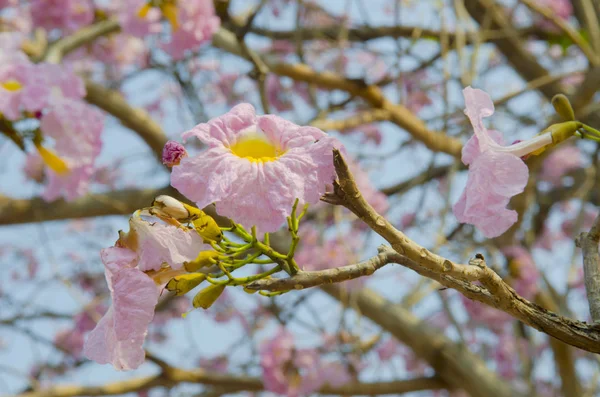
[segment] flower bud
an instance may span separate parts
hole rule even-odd
[[[184,267],[186,271],[191,272],[196,272],[201,268],[213,265],[217,259],[220,254],[216,251],[201,251],[195,260],[184,263]]]
[[[190,213],[185,207],[183,203],[176,199],[170,196],[166,195],[163,195],[156,197],[152,203],[152,206],[158,208],[163,212],[168,215],[176,219],[185,219],[190,217]]]
[[[198,210],[197,214],[194,215],[198,217],[192,222],[195,228],[202,238],[206,241],[214,241],[218,242],[222,239],[223,235],[221,230],[215,220],[211,217],[202,211]]]
[[[202,290],[195,296],[193,300],[193,304],[194,308],[200,307],[204,309],[208,309],[219,297],[225,289],[225,284],[217,285],[213,284]]]
[[[564,94],[558,94],[553,97],[551,102],[554,108],[559,115],[566,121],[574,121],[575,119],[574,111],[568,99]]]
[[[171,167],[176,166],[180,164],[181,159],[187,156],[187,152],[183,145],[175,141],[168,141],[165,145],[163,149],[162,156],[162,161],[166,166]]]
[[[199,273],[193,273],[191,274],[186,274],[177,276],[171,279],[166,285],[166,289],[170,291],[175,291],[177,297],[178,296],[182,295],[192,290],[201,283],[206,280],[206,275]]]

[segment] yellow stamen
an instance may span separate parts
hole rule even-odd
[[[172,26],[172,30],[175,31],[178,29],[177,8],[175,4],[164,2],[164,3],[160,5],[160,9],[163,15],[171,25]]]
[[[250,135],[243,138],[230,147],[231,150],[236,156],[247,159],[253,162],[265,162],[274,161],[284,153],[272,144],[261,137],[257,135]]]
[[[137,15],[139,18],[144,19],[145,19],[152,6],[150,3],[147,3],[138,10]]]
[[[18,81],[14,79],[10,79],[0,84],[3,88],[9,91],[13,92],[21,90],[23,88],[22,84]]]
[[[51,169],[55,172],[60,175],[65,174],[70,171],[65,161],[62,159],[55,153],[52,150],[45,148],[38,143],[35,144],[35,145],[44,163]]]

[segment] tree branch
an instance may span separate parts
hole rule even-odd
[[[576,245],[582,249],[585,286],[592,321],[596,324],[600,324],[600,257],[598,249],[598,245],[600,240],[600,213],[596,218],[592,227],[588,233],[581,233],[576,240]]]
[[[503,311],[532,327],[556,338],[568,344],[590,352],[600,353],[600,328],[585,323],[560,316],[537,305],[521,297],[492,270],[487,266],[483,257],[479,255],[467,265],[458,264],[433,253],[410,239],[374,210],[362,197],[340,152],[334,149],[334,162],[339,180],[334,183],[334,192],[326,194],[323,200],[332,204],[343,205],[354,213],[373,230],[389,242],[394,250],[400,255],[394,261],[410,268],[420,274],[433,279],[445,286],[459,291],[469,298],[476,300]],[[475,285],[469,281],[479,281],[482,286]]]

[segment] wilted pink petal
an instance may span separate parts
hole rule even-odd
[[[172,185],[201,208],[211,203],[215,203],[220,214],[229,217],[246,226],[255,225],[260,232],[269,232],[277,230],[289,214],[296,198],[300,199],[300,206],[304,203],[317,203],[327,184],[333,181],[334,175],[332,149],[342,145],[316,128],[299,126],[276,116],[256,116],[253,107],[247,103],[235,107],[228,113],[198,126],[182,135],[185,140],[194,135],[210,149],[196,156],[183,158],[179,166],[174,167],[171,177]]]
[[[143,344],[147,334],[148,326],[154,316],[154,311],[160,292],[168,280],[184,262],[194,259],[202,249],[203,245],[199,236],[195,230],[185,231],[175,226],[147,222],[139,217],[139,212],[135,212],[130,221],[131,230],[127,233],[121,233],[116,246],[101,250],[101,259],[105,266],[105,275],[113,302],[112,306],[89,335],[84,347],[84,354],[89,358],[99,363],[111,363],[116,369],[123,370],[135,369],[144,362]],[[167,277],[163,279],[161,275],[166,273]]]
[[[494,111],[494,105],[488,94],[481,90],[468,87],[463,90],[466,106],[465,113],[469,118],[476,134],[463,146],[462,158],[463,162],[470,167],[466,187],[458,201],[454,206],[453,210],[459,222],[473,224],[488,238],[496,237],[502,234],[517,221],[518,215],[515,211],[506,209],[511,197],[522,192],[527,183],[528,177],[528,168],[520,158],[552,142],[552,135],[548,133],[506,147],[502,146],[502,137],[497,131],[487,130],[483,123],[483,118],[491,116]]]

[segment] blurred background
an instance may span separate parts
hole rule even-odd
[[[458,223],[451,209],[466,184],[467,171],[460,159],[460,148],[474,132],[463,112],[462,88],[473,86],[489,92],[497,109],[487,126],[502,132],[506,144],[532,137],[558,120],[549,100],[559,92],[569,96],[577,118],[600,130],[600,4],[594,0],[328,0],[205,1],[0,0],[0,31],[19,35],[19,46],[33,62],[51,62],[80,75],[88,93],[80,100],[104,114],[100,149],[84,187],[71,197],[47,198],[48,170],[31,159],[35,149],[28,133],[37,129],[35,114],[13,123],[26,142],[21,149],[4,129],[0,135],[0,396],[216,396],[223,395],[592,396],[599,395],[598,357],[548,337],[500,311],[471,300],[401,266],[389,265],[370,276],[327,287],[296,291],[271,298],[229,287],[210,310],[191,310],[192,293],[178,298],[164,292],[146,340],[147,361],[137,370],[123,373],[87,360],[81,353],[86,335],[111,304],[99,250],[113,245],[135,210],[149,205],[159,194],[178,195],[170,186],[168,169],[159,160],[167,139],[181,141],[180,134],[245,102],[255,105],[258,114],[275,114],[301,125],[313,125],[344,142],[358,184],[365,198],[397,228],[433,252],[463,264],[478,253],[525,298],[569,318],[590,320],[583,282],[581,253],[573,239],[591,227],[598,203],[597,146],[593,141],[572,139],[541,156],[526,159],[530,170],[528,187],[510,203],[519,214],[519,222],[500,238],[486,239],[473,226]],[[301,239],[296,259],[302,270],[318,270],[348,265],[374,256],[384,240],[342,207],[321,203],[311,207],[299,230]],[[0,39],[3,52],[18,39]],[[286,230],[271,237],[286,243]],[[83,121],[77,127],[82,134],[90,126]],[[188,143],[190,153],[203,150]]]

